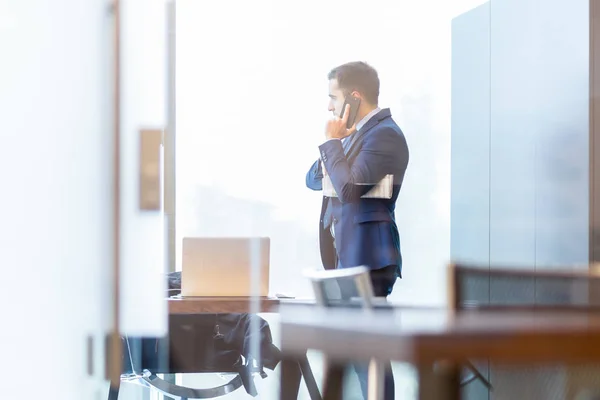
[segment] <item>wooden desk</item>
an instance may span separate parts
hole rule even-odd
[[[321,350],[331,362],[366,361],[373,357],[381,359],[409,362],[421,367],[421,371],[432,371],[434,363],[444,360],[460,363],[468,359],[487,359],[496,364],[577,363],[592,363],[600,361],[600,316],[581,312],[463,312],[455,316],[447,310],[430,310],[400,309],[366,311],[357,309],[338,309],[280,305],[282,351],[287,355],[303,354],[307,349]]]
[[[189,314],[212,313],[246,313],[251,312],[251,303],[252,299],[249,297],[190,297],[186,298],[167,298],[169,314]],[[280,302],[278,298],[272,297],[264,297],[260,299],[260,312],[276,312]]]

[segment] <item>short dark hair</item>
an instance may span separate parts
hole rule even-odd
[[[376,70],[365,62],[358,61],[346,63],[334,68],[329,72],[328,77],[329,80],[337,79],[339,88],[347,95],[355,90],[362,94],[366,101],[374,105],[378,104],[380,84],[379,78]]]

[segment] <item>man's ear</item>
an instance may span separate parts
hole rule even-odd
[[[351,92],[351,95],[354,97],[356,97],[362,100],[362,95],[357,91],[355,90]]]

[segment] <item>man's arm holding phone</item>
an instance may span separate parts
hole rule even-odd
[[[349,135],[355,131],[355,121],[361,99],[350,96],[345,102],[341,117],[338,119],[346,125],[346,135],[341,137],[333,136],[326,136],[326,142],[331,141],[339,141],[344,137]],[[311,167],[306,175],[306,186],[310,189],[318,191],[323,189],[322,187],[323,171],[322,160],[318,159]]]
[[[404,157],[403,153],[398,150],[402,148],[400,137],[392,128],[373,129],[364,142],[361,150],[351,167],[347,160],[341,142],[337,141],[327,141],[320,146],[321,157],[339,199],[343,203],[356,201],[367,192],[385,176],[393,172],[399,157]],[[347,129],[347,113],[342,119],[336,118],[328,121],[326,129],[326,138],[343,138],[352,133],[354,128]]]

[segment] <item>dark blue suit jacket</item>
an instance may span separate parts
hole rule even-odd
[[[335,249],[330,231],[322,226],[327,198],[323,196],[323,203],[320,221],[320,242],[322,262],[326,269],[336,268],[336,249],[338,249],[339,267],[345,268],[364,265],[372,269],[377,269],[396,264],[400,274],[402,266],[399,235],[395,219],[395,204],[403,181],[409,158],[407,143],[401,130],[392,118],[389,109],[383,109],[375,115],[358,131],[346,140],[350,140],[345,152],[342,142],[338,140],[327,141],[320,146],[321,158],[328,172],[339,198],[332,198],[335,238]],[[374,187],[365,183],[377,183],[387,174],[394,174],[394,187],[391,199],[365,199],[360,197]],[[306,175],[306,186],[313,190],[322,190],[322,172],[320,160],[316,161]]]

